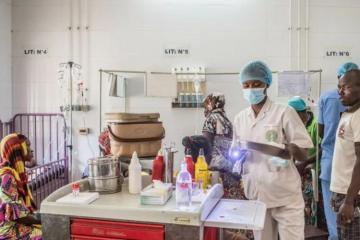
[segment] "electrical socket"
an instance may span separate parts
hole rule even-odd
[[[80,135],[88,135],[90,133],[90,129],[88,128],[79,128],[78,132],[79,132]]]

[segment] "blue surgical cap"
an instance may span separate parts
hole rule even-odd
[[[288,105],[294,109],[299,112],[299,111],[303,111],[306,110],[306,105],[305,101],[301,98],[297,96],[296,97],[292,97],[292,98],[288,100]]]
[[[340,78],[348,72],[348,71],[355,70],[359,69],[358,65],[354,63],[350,62],[349,62],[342,64],[337,70],[337,74],[338,78]]]
[[[242,69],[242,70],[240,74],[240,82],[243,83],[249,80],[258,80],[263,82],[270,86],[272,82],[272,73],[271,71],[266,64],[260,61],[254,61],[249,63]]]

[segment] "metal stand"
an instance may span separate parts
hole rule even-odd
[[[69,106],[64,106],[64,111],[69,111],[69,125],[68,123],[69,129],[69,142],[67,146],[66,146],[69,150],[69,168],[68,172],[69,176],[69,180],[71,183],[72,179],[73,158],[73,70],[75,66],[77,69],[81,69],[81,66],[71,61],[68,62],[59,64],[61,65],[59,66],[65,69],[68,69],[69,73],[69,80],[68,84],[70,85],[69,88],[70,101]]]

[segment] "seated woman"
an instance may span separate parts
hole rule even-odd
[[[28,168],[32,168],[36,166],[37,164],[36,160],[34,159],[33,150],[31,148],[31,143],[28,138],[24,135],[20,134],[18,134],[18,137],[21,142],[21,144],[25,144],[26,146],[26,150],[25,154],[27,159],[26,159],[25,163],[25,167]],[[25,150],[25,145],[24,148]]]
[[[27,175],[25,169],[25,163],[29,158],[28,156],[29,150],[24,142],[22,142],[17,134],[10,134],[2,139],[0,146],[1,159],[0,162],[0,178],[1,182],[0,187],[0,239],[24,239],[37,240],[42,239],[42,234],[40,225],[40,219],[34,213],[36,207],[33,201],[30,189],[27,184]]]

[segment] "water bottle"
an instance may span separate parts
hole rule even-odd
[[[185,162],[184,161],[181,165],[181,169],[177,177],[176,184],[176,208],[180,210],[186,210],[190,208],[191,206],[192,186],[192,180],[191,175],[187,170],[187,166]]]

